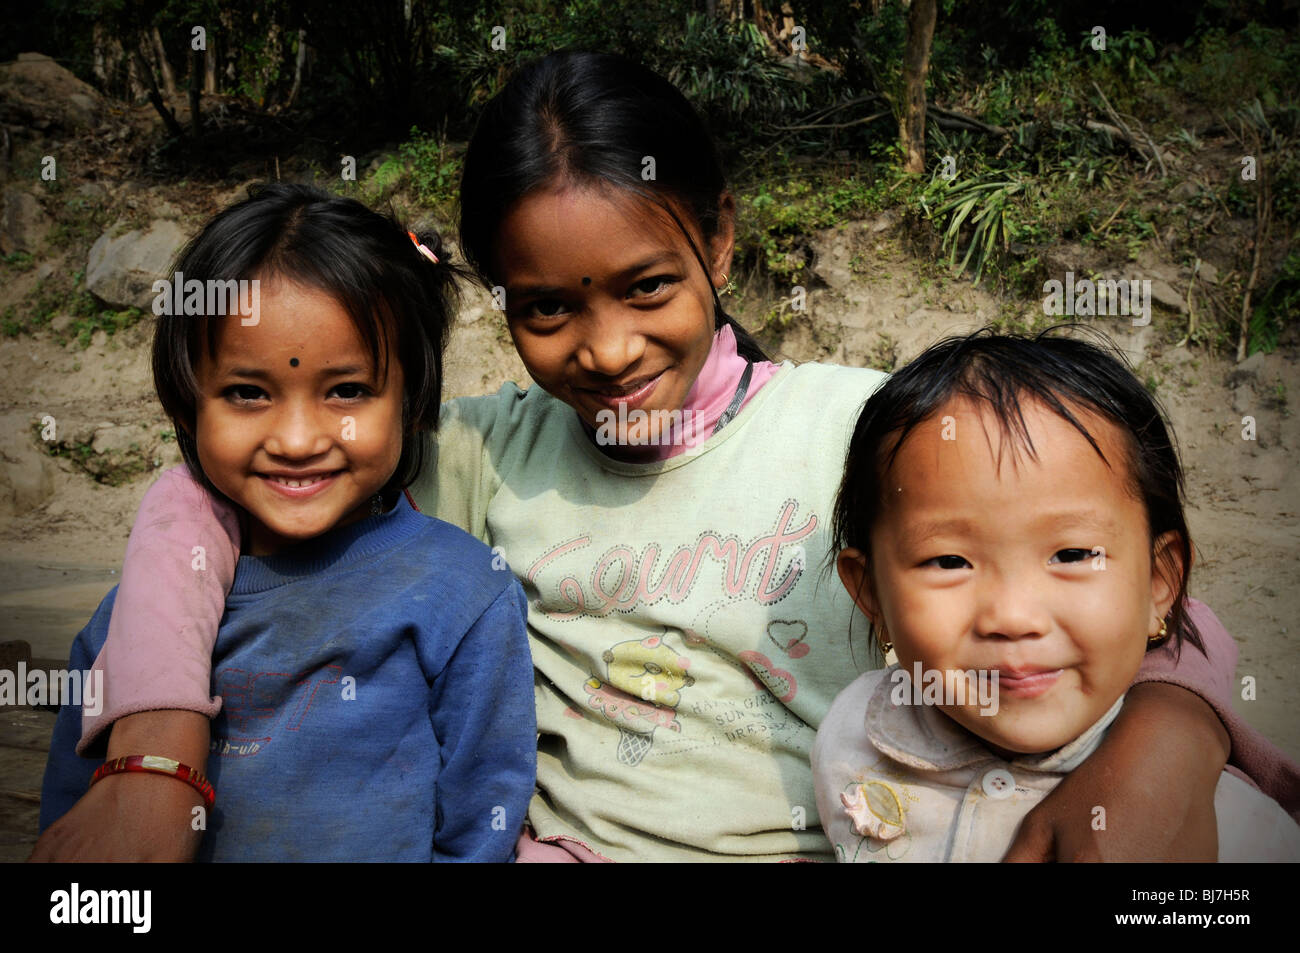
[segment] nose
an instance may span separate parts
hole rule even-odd
[[[640,332],[635,315],[628,313],[629,309],[610,304],[593,306],[583,327],[584,337],[576,353],[579,366],[585,371],[594,375],[615,378],[639,361],[645,352],[646,344],[644,335]]]
[[[1004,570],[991,571],[979,584],[978,606],[975,621],[976,634],[981,637],[1013,640],[1045,635],[1051,627],[1051,616],[1044,593],[1040,589],[1032,571]]]
[[[282,406],[271,422],[270,430],[264,442],[264,448],[268,454],[288,460],[305,460],[325,453],[332,447],[334,431],[342,432],[337,415],[327,415],[327,419],[323,419],[304,401],[291,400]]]

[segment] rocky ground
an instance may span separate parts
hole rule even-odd
[[[55,301],[51,320],[0,341],[0,643],[25,642],[27,647],[0,647],[0,667],[28,652],[33,659],[65,660],[70,642],[115,579],[137,504],[157,471],[178,461],[175,442],[152,394],[148,355],[150,317],[110,336]],[[1191,527],[1199,554],[1192,594],[1211,605],[1239,642],[1236,708],[1293,758],[1300,759],[1300,654],[1297,650],[1300,598],[1296,569],[1300,543],[1300,423],[1291,404],[1300,393],[1295,340],[1239,364],[1204,347],[1177,345],[1187,321],[1184,298],[1191,272],[1166,260],[1155,242],[1135,268],[1163,285],[1150,325],[1136,329],[1126,318],[1096,318],[1093,324],[1115,337],[1171,413],[1187,467]],[[0,310],[25,306],[78,272],[101,302],[148,309],[148,285],[195,226],[240,193],[243,177],[208,186],[146,181],[131,173],[131,144],[154,126],[150,113],[108,104],[50,60],[0,65],[0,119],[23,130],[4,169],[0,256],[27,251],[31,267],[0,270]],[[889,213],[824,231],[811,243],[808,309],[768,328],[764,337],[778,358],[893,368],[942,336],[1000,322],[1011,327],[1044,320],[1038,302],[1008,304],[966,281],[947,278],[910,244],[905,226]],[[28,709],[0,708],[0,859],[22,859],[33,841],[41,771],[52,714]],[[453,333],[447,365],[447,396],[489,393],[506,380],[528,381],[498,314],[472,293]],[[1056,270],[1122,272],[1133,267],[1075,247],[1053,252]],[[774,300],[771,288],[744,287],[729,309],[752,326],[765,320]],[[53,153],[62,163],[58,188],[39,179],[40,158]],[[1243,417],[1255,418],[1255,440],[1243,439]],[[124,144],[117,159],[99,154],[113,140]]]

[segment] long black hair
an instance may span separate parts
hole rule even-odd
[[[553,53],[522,67],[484,108],[466,154],[460,197],[460,246],[465,257],[488,285],[495,284],[493,251],[501,222],[520,198],[557,180],[614,187],[638,195],[663,209],[679,226],[707,276],[709,267],[677,211],[679,207],[693,218],[707,245],[717,233],[726,184],[716,146],[699,115],[676,87],[649,69],[615,54],[568,51]],[[755,361],[768,360],[758,343],[739,323],[725,313],[714,288],[715,327],[732,326],[740,355]],[[641,177],[646,157],[653,157],[656,174],[648,182]]]
[[[1050,328],[1033,337],[998,335],[987,328],[965,337],[952,337],[935,344],[883,383],[866,401],[849,446],[844,477],[836,500],[832,526],[834,553],[850,546],[869,554],[871,533],[885,505],[884,479],[908,434],[954,397],[965,397],[989,409],[1004,434],[1034,453],[1021,408],[1024,399],[1037,400],[1080,432],[1109,467],[1125,466],[1134,496],[1145,506],[1151,542],[1170,530],[1176,534],[1174,545],[1180,564],[1168,549],[1162,550],[1162,572],[1176,585],[1176,597],[1167,618],[1168,631],[1179,647],[1185,640],[1205,652],[1201,638],[1185,607],[1192,562],[1192,544],[1184,513],[1184,474],[1159,404],[1134,375],[1120,351],[1099,332],[1089,329],[1098,344],[1059,333],[1066,329],[1083,330],[1069,325]],[[1084,407],[1112,423],[1123,436],[1126,460],[1108,462],[1094,438],[1069,407]]]
[[[250,197],[218,213],[181,251],[172,271],[202,282],[282,278],[330,295],[345,309],[368,348],[380,379],[386,377],[387,339],[391,332],[403,373],[403,447],[396,470],[382,491],[386,497],[415,480],[425,457],[425,432],[436,429],[440,406],[444,351],[456,300],[455,268],[447,264],[447,252],[434,232],[417,236],[440,261],[435,265],[420,252],[402,224],[357,202],[302,184],[270,184],[251,190]],[[153,345],[153,376],[159,399],[174,424],[181,455],[197,478],[212,492],[220,494],[202,470],[193,433],[199,390],[195,369],[204,356],[215,359],[221,320],[234,320],[238,315],[166,315],[159,318]]]

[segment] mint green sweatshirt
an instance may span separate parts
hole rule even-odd
[[[441,420],[436,461],[410,492],[422,511],[461,526],[488,543],[524,583],[534,664],[539,738],[537,791],[528,818],[539,838],[568,837],[613,860],[695,860],[721,854],[735,859],[832,858],[817,816],[809,757],[816,729],[836,694],[860,672],[879,665],[859,614],[848,637],[855,610],[830,565],[830,519],[847,443],[861,405],[886,375],[876,371],[814,364],[784,365],[732,422],[693,453],[650,464],[626,464],[607,457],[589,440],[572,410],[537,387],[525,392],[508,383],[494,396],[453,400]]]

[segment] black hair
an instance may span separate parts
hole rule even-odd
[[[1126,443],[1125,461],[1132,495],[1144,505],[1151,542],[1170,530],[1177,535],[1173,546],[1182,563],[1166,548],[1159,570],[1176,583],[1176,595],[1166,621],[1177,648],[1187,641],[1204,652],[1202,641],[1185,603],[1192,562],[1192,545],[1184,513],[1184,475],[1159,404],[1135,376],[1121,353],[1101,332],[1091,331],[1098,344],[1057,333],[1077,325],[1052,327],[1032,337],[999,335],[986,328],[965,337],[950,337],[934,345],[883,383],[866,401],[852,436],[833,516],[833,553],[851,546],[869,554],[871,533],[885,505],[884,479],[909,433],[954,397],[964,397],[988,407],[1000,426],[1003,438],[1016,439],[1032,457],[1034,452],[1020,405],[1025,398],[1035,399],[1077,429],[1110,468],[1097,442],[1071,410],[1070,405],[1092,411],[1115,426]]]
[[[717,233],[726,185],[717,148],[701,117],[673,84],[646,67],[614,54],[563,50],[523,66],[483,110],[467,150],[460,194],[460,243],[463,254],[487,284],[493,285],[494,249],[501,222],[520,198],[557,180],[614,187],[635,194],[662,208],[680,228],[707,277],[710,269],[677,210],[681,208],[695,220],[707,244]],[[716,328],[730,324],[737,339],[738,354],[756,362],[768,360],[759,344],[739,323],[725,313],[713,289]],[[655,174],[651,182],[642,179],[643,158],[654,158]]]
[[[368,348],[380,379],[387,377],[387,335],[395,333],[394,347],[403,371],[403,447],[396,469],[381,492],[388,500],[418,476],[425,456],[426,432],[436,429],[440,407],[444,351],[456,300],[455,272],[436,232],[416,236],[440,261],[430,263],[394,216],[381,214],[352,199],[335,196],[309,185],[276,183],[252,188],[248,198],[221,211],[182,249],[173,268],[188,286],[190,279],[223,281],[282,278],[329,295],[345,309]],[[199,392],[195,369],[202,358],[215,359],[221,319],[235,320],[238,314],[164,315],[158,321],[153,347],[154,380],[159,399],[174,424],[181,455],[197,478],[211,491],[221,495],[201,468],[193,432]]]

